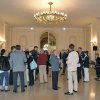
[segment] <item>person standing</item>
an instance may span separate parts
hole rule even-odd
[[[9,83],[11,85],[13,85],[13,72],[11,68],[10,70]],[[9,60],[10,58],[10,54],[16,50],[16,47],[15,46],[11,46],[11,51],[8,55]]]
[[[100,59],[99,54],[96,54],[97,58],[96,56],[96,62],[95,66],[96,72],[96,78],[94,78],[98,81],[100,81]]]
[[[77,74],[77,65],[79,61],[79,57],[77,52],[75,51],[74,50],[74,44],[70,44],[69,47],[70,53],[69,51],[67,62],[66,61],[68,68],[67,66],[68,74],[68,92],[65,93],[65,95],[73,95],[73,91],[76,92],[77,92],[78,87]]]
[[[81,78],[81,63],[82,59],[81,61],[81,56],[79,55],[79,61],[77,65],[77,76],[78,84],[80,82]],[[79,52],[77,53],[79,54]]]
[[[46,50],[44,51],[47,56],[48,60],[47,59],[46,70],[47,76],[49,72],[49,67],[50,65],[49,60],[50,56],[48,51]]]
[[[83,64],[84,68],[84,82],[89,82],[89,58],[88,51],[84,51],[84,56],[85,54],[84,59],[84,66]]]
[[[10,66],[9,61],[7,56],[5,56],[6,50],[4,49],[1,50],[0,63],[0,90],[2,91],[6,90],[4,91],[9,91],[9,72],[8,71],[10,70]],[[5,82],[4,80],[5,78]],[[3,83],[4,83],[4,84],[3,85]]]
[[[39,72],[40,79],[40,83],[47,83],[47,79],[46,66],[48,59],[47,55],[45,54],[43,50],[41,50],[38,58]]]
[[[33,58],[31,53],[30,51],[28,55],[27,53],[27,62],[28,68],[29,72],[28,70],[29,80],[29,86],[33,86],[34,84],[34,70],[31,69],[30,64],[33,60]]]
[[[83,67],[84,63],[84,58],[85,54],[84,56],[84,51],[82,51],[82,47],[78,47],[79,58],[80,60],[79,59],[80,64],[80,68],[78,69],[80,80],[79,78],[79,82],[82,77],[83,77],[84,80],[84,65]]]
[[[10,66],[12,67],[13,71],[13,81],[14,87],[13,92],[17,92],[17,84],[18,74],[20,76],[21,88],[21,92],[24,92],[25,90],[25,86],[24,88],[25,84],[24,81],[25,83],[24,78],[25,64],[25,63],[27,60],[24,52],[22,51],[21,50],[21,46],[20,45],[16,45],[16,51],[11,53],[10,60]]]
[[[63,67],[63,71],[61,75],[64,75],[66,70],[67,65],[66,62],[68,55],[68,51],[64,50],[62,57]]]
[[[34,48],[31,52],[34,60],[36,63],[37,65],[38,53],[38,46],[34,46]],[[39,72],[38,68],[38,66],[36,70],[34,70],[33,74],[34,72],[34,80],[38,79],[37,78],[36,76],[38,73]]]
[[[54,50],[52,55],[51,53],[50,60],[50,61],[52,72],[52,86],[53,90],[58,90],[58,76],[60,63],[59,62],[59,58],[57,56],[58,54],[56,50]]]
[[[34,46],[34,50],[31,51],[32,53],[33,58],[37,64],[38,54],[38,46]]]

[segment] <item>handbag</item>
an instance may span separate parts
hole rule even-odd
[[[30,69],[33,70],[37,68],[37,65],[35,61],[34,62],[34,58],[33,60],[30,64]]]

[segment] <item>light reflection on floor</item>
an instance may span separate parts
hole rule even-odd
[[[14,87],[11,87],[11,91],[7,93],[3,92],[0,92],[0,100],[100,100],[100,81],[96,81],[94,80],[95,76],[95,70],[92,68],[90,72],[90,82],[88,83],[83,83],[81,79],[81,82],[79,84],[79,88],[78,93],[73,95],[74,96],[68,96],[64,95],[64,92],[67,91],[67,83],[66,76],[64,76],[60,75],[59,78],[59,85],[61,88],[57,91],[53,91],[51,88],[51,79],[49,76],[49,82],[45,84],[40,84],[39,81],[36,81],[34,86],[32,87],[27,87],[26,91],[25,93],[21,93],[20,91],[20,87],[18,90],[18,93],[16,94],[12,92],[13,88]]]

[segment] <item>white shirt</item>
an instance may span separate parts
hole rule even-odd
[[[79,57],[77,52],[75,51],[73,51],[69,53],[68,58],[66,64],[67,62],[68,69],[67,67],[68,71],[76,71],[77,69],[77,65],[79,61]]]

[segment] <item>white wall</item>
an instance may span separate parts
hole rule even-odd
[[[2,21],[0,21],[0,38],[4,39],[5,41],[5,23]],[[5,47],[5,44],[3,44],[2,47],[1,46],[0,44],[0,48],[5,48],[3,47]]]
[[[92,24],[93,36],[98,38],[97,39],[98,52],[100,55],[100,19],[97,20],[93,23]]]
[[[88,34],[88,31],[86,29],[82,28],[67,28],[64,32],[64,30],[61,29],[63,28],[37,28],[37,27],[33,29],[35,30],[30,30],[30,28],[24,27],[13,27],[11,33],[11,38],[10,42],[11,40],[11,45],[21,44],[23,49],[28,49],[26,48],[33,49],[34,46],[37,45],[40,47],[40,36],[45,32],[49,32],[53,34],[56,38],[56,46],[58,50],[65,49],[67,49],[69,44],[72,43],[74,43],[76,47],[76,49],[80,46],[85,50],[87,50],[88,47],[86,42],[90,41],[86,38]]]

